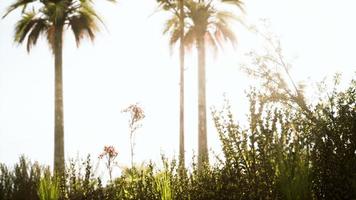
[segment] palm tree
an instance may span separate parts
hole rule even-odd
[[[235,34],[230,28],[230,23],[237,20],[234,14],[228,11],[217,9],[217,5],[223,3],[235,5],[242,9],[242,4],[241,0],[210,0],[206,1],[202,0],[197,1],[191,0],[186,0],[185,5],[186,10],[185,15],[184,45],[190,47],[195,43],[198,54],[198,168],[200,168],[206,163],[208,163],[207,126],[206,117],[206,74],[205,70],[206,62],[206,45],[208,45],[216,51],[223,47],[224,42],[232,44],[234,46],[237,42]],[[171,33],[171,43],[175,43],[180,32],[180,30],[177,25],[177,19],[172,18],[168,21],[166,30]]]
[[[180,102],[179,109],[180,107],[179,128],[179,165],[181,168],[185,166],[185,158],[184,135],[184,79],[184,66],[185,60],[184,37],[184,22],[184,0],[157,0],[159,4],[163,7],[164,10],[170,10],[173,14],[173,18],[167,21],[166,28],[163,34],[167,34],[173,24],[174,30],[170,36],[170,45],[172,48],[179,39],[180,45],[179,57],[180,63]],[[177,4],[178,1],[178,6]]]
[[[16,0],[13,4],[9,6],[6,13],[3,17],[5,17],[11,12],[17,9],[22,9],[22,18],[16,23],[15,30],[15,35],[14,39],[16,43],[24,43],[25,39],[27,39],[27,51],[30,52],[32,46],[36,45],[38,39],[41,35],[46,36],[48,42],[54,56],[55,78],[55,109],[54,148],[54,172],[60,175],[64,174],[65,163],[64,156],[64,140],[63,105],[62,60],[62,55],[63,35],[66,28],[70,28],[74,34],[77,46],[78,46],[83,38],[87,37],[94,41],[95,34],[98,30],[98,24],[101,20],[93,8],[92,1],[90,0]]]
[[[179,150],[179,166],[184,169],[185,163],[185,155],[184,150],[185,152],[184,143],[184,84],[184,65],[185,61],[184,42],[183,44],[184,38],[184,0],[179,0],[179,8],[180,12],[179,19],[180,29],[183,31],[180,31],[180,57],[179,55],[180,61],[180,119]]]

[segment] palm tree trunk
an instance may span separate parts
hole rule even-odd
[[[181,28],[180,37],[180,87],[180,120],[179,125],[180,123],[179,142],[179,165],[181,168],[185,166],[185,157],[184,136],[184,64],[185,60],[184,43],[184,9],[183,0],[179,0],[180,18],[180,30]]]
[[[201,37],[197,39],[198,61],[198,169],[201,169],[204,165],[208,163],[208,159],[207,136],[206,113],[206,83],[205,60],[205,42],[203,37]]]
[[[58,26],[57,24],[55,32],[54,45],[55,67],[55,128],[54,133],[55,131],[54,138],[54,172],[60,176],[64,175],[65,162],[64,159],[64,131],[63,108],[63,99],[62,66],[62,40],[63,26]]]

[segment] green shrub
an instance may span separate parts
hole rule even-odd
[[[0,200],[14,199],[12,198],[13,194],[13,175],[12,171],[9,170],[6,165],[2,164],[0,164]]]
[[[9,199],[20,200],[38,200],[37,191],[38,186],[40,181],[41,171],[41,167],[36,163],[33,164],[27,160],[24,156],[20,156],[19,163],[15,164],[14,169],[10,170],[2,164],[0,166],[0,199],[9,200]]]
[[[313,168],[312,172],[313,176],[313,185],[316,197],[319,199],[356,199],[356,126],[356,81],[353,79],[351,86],[344,92],[336,92],[335,89],[326,101],[322,101],[317,105],[315,110],[318,120],[311,128],[311,132],[313,145],[312,154]]]
[[[62,191],[62,195],[63,199],[74,200],[80,200],[84,199],[88,200],[103,199],[105,198],[105,190],[102,185],[100,178],[95,177],[90,156],[89,154],[86,159],[82,161],[78,160],[70,160],[69,165],[67,166],[63,184],[64,190]]]
[[[312,199],[310,173],[309,156],[308,147],[305,142],[307,135],[306,130],[299,130],[298,125],[305,119],[302,114],[297,111],[293,111],[280,105],[272,104],[265,101],[262,95],[252,91],[249,96],[250,102],[249,127],[243,130],[233,118],[228,101],[221,111],[213,110],[214,121],[220,138],[224,155],[224,161],[222,161],[221,178],[220,182],[224,185],[225,194],[230,194],[225,199],[268,199]]]
[[[47,169],[41,179],[40,182],[38,190],[38,195],[40,200],[57,200],[59,199],[60,191],[60,187],[59,189],[60,183],[59,178],[53,178],[48,168]]]

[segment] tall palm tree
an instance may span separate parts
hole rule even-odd
[[[170,10],[173,14],[173,18],[167,21],[166,28],[163,34],[167,34],[173,24],[175,30],[171,36],[170,34],[170,45],[172,48],[179,39],[180,47],[179,55],[180,65],[180,102],[179,109],[180,107],[179,128],[179,166],[184,168],[185,164],[185,158],[184,135],[184,79],[184,66],[185,60],[184,37],[184,18],[185,20],[184,11],[184,0],[157,0],[160,5],[162,6],[164,10]]]
[[[185,61],[184,40],[184,0],[179,0],[179,8],[180,12],[179,19],[180,29],[183,31],[180,31],[180,57],[179,55],[180,61],[180,119],[179,150],[179,154],[180,158],[179,160],[179,164],[181,168],[185,166],[185,161],[184,134],[184,85],[185,87],[184,80],[184,67]]]
[[[18,43],[24,43],[27,38],[27,51],[30,52],[32,46],[36,45],[38,38],[42,35],[46,37],[50,47],[54,56],[55,78],[55,101],[54,154],[54,172],[60,175],[63,175],[65,166],[64,153],[64,140],[63,105],[62,60],[62,55],[63,35],[66,28],[70,28],[74,34],[77,46],[78,46],[83,38],[87,37],[94,41],[96,31],[98,31],[98,24],[101,20],[93,8],[92,0],[17,0],[9,6],[6,13],[3,17],[5,17],[11,12],[17,9],[22,9],[22,18],[16,23],[14,40]]]
[[[205,69],[206,63],[206,44],[215,51],[223,48],[224,43],[229,43],[234,46],[237,41],[235,34],[230,27],[230,23],[237,20],[237,17],[231,12],[216,8],[220,4],[230,4],[235,5],[242,9],[242,4],[241,0],[186,0],[185,3],[186,10],[185,17],[184,44],[185,46],[190,47],[195,44],[198,52],[198,168],[200,168],[209,161],[208,156],[206,110],[206,74]],[[177,36],[181,32],[177,25],[177,20],[173,17],[167,24],[167,31],[170,31],[171,35],[171,42],[173,43],[177,41]]]

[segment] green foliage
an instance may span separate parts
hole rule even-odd
[[[263,101],[263,97],[252,91],[250,97],[250,104],[249,125],[249,129],[242,129],[233,119],[229,103],[226,103],[225,108],[221,111],[213,111],[214,119],[222,144],[225,161],[223,161],[222,177],[225,187],[229,189],[229,194],[234,193],[237,195],[232,199],[258,199],[262,197],[265,199],[311,199],[311,191],[309,175],[309,162],[306,147],[301,144],[304,139],[303,133],[299,132],[294,128],[296,123],[300,120],[298,113],[294,113],[290,110],[270,105]]]
[[[13,191],[13,176],[12,171],[9,170],[6,165],[2,164],[0,164],[0,200],[12,199]]]
[[[217,157],[218,162],[213,165],[206,165],[198,171],[195,157],[191,168],[183,169],[178,167],[176,160],[169,161],[163,157],[163,167],[159,168],[151,163],[137,167],[123,169],[121,175],[104,186],[94,174],[90,157],[83,161],[71,161],[67,168],[65,176],[60,182],[52,177],[48,169],[29,162],[22,156],[20,162],[11,170],[1,163],[0,168],[0,200],[23,199],[52,199],[75,200],[83,199],[94,200],[185,200],[189,199],[200,200],[212,199],[216,200],[257,199],[285,199],[289,200],[308,199],[356,199],[356,180],[356,82],[352,81],[350,87],[344,91],[338,93],[336,89],[325,100],[321,100],[312,108],[313,120],[300,108],[295,109],[265,98],[264,94],[254,91],[249,94],[250,108],[248,126],[244,128],[235,121],[228,101],[221,110],[214,109],[213,114],[215,125],[221,141],[223,157]]]
[[[167,168],[169,164],[165,163],[165,166],[164,171],[160,172],[155,175],[155,179],[157,191],[159,192],[161,200],[171,200],[172,198],[171,182],[170,178],[170,174]]]
[[[315,111],[318,119],[317,124],[311,127],[311,135],[313,143],[312,155],[313,167],[312,171],[313,177],[313,185],[316,197],[319,199],[356,199],[356,112],[356,81],[353,80],[350,87],[344,92],[337,92],[335,88],[332,93],[326,101],[322,101],[316,106]]]
[[[22,9],[22,18],[17,23],[15,27],[15,42],[22,43],[27,39],[27,51],[29,52],[33,46],[37,43],[38,39],[41,35],[46,37],[51,48],[53,51],[55,47],[54,44],[55,32],[63,30],[65,25],[66,26],[70,27],[74,35],[78,47],[81,41],[86,37],[92,40],[95,38],[95,34],[98,30],[98,23],[102,21],[93,7],[93,2],[86,0],[68,0],[62,1],[40,0],[17,0],[9,6],[4,17],[5,17],[10,13],[17,9]],[[115,0],[110,1],[115,2]]]
[[[19,200],[23,199],[30,200],[38,200],[37,191],[38,186],[40,181],[41,173],[41,167],[36,163],[33,164],[26,160],[25,156],[20,156],[19,163],[15,165],[13,169],[11,170],[1,163],[0,168],[0,200],[6,200],[10,199]]]
[[[41,178],[38,190],[38,195],[40,200],[58,200],[59,198],[60,191],[59,189],[60,183],[58,178],[52,178],[51,175],[50,171],[47,167],[47,169],[44,173],[43,177]]]
[[[85,199],[89,200],[100,199],[104,199],[105,192],[100,179],[95,177],[90,156],[88,155],[86,160],[82,161],[78,160],[71,160],[67,168],[66,173],[63,184],[64,190],[62,191],[62,195],[63,199],[74,200],[78,200]]]
[[[232,24],[235,22],[241,22],[236,15],[228,10],[222,10],[222,8],[229,4],[236,4],[242,10],[242,2],[238,0],[228,1],[204,1],[184,0],[184,7],[183,5],[184,15],[183,17],[184,25],[183,30],[179,22],[180,14],[178,6],[178,1],[172,0],[157,0],[158,5],[162,8],[163,11],[168,11],[172,13],[169,19],[166,21],[163,33],[169,35],[169,44],[172,48],[178,41],[183,31],[184,42],[184,46],[189,49],[191,48],[198,39],[204,38],[205,42],[216,52],[224,47],[223,43],[229,43],[236,47],[237,39],[231,28]]]
[[[122,199],[126,200],[143,199],[141,200],[150,199],[160,199],[160,195],[157,189],[156,184],[154,168],[152,163],[146,167],[145,166],[139,168],[135,167],[126,169],[122,172],[122,176],[115,180],[114,184],[110,186],[115,190],[115,199]]]

